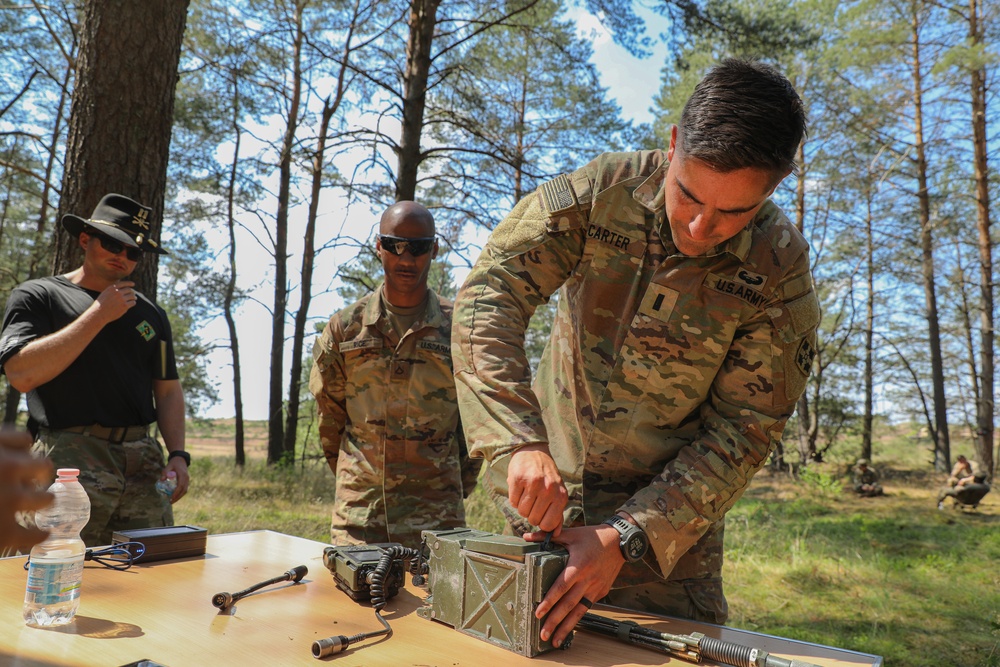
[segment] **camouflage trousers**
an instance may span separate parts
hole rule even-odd
[[[79,479],[91,501],[91,517],[81,536],[88,547],[112,544],[112,533],[119,530],[173,525],[172,509],[168,498],[156,490],[155,486],[165,465],[163,448],[155,438],[148,436],[140,440],[116,443],[83,434],[41,429],[32,450],[49,457],[55,468],[79,468]]]
[[[728,617],[728,604],[725,598],[721,579],[692,579],[649,583],[613,589],[601,602],[628,609],[642,611],[720,625],[724,625]]]

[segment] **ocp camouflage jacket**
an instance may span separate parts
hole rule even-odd
[[[399,342],[381,306],[381,285],[374,293],[333,315],[316,343],[309,387],[316,398],[320,417],[319,432],[325,456],[336,475],[336,495],[332,524],[332,540],[337,543],[370,543],[395,541],[412,548],[419,546],[421,530],[449,528],[464,525],[463,498],[473,491],[482,461],[469,458],[459,417],[452,368],[450,336],[452,303],[429,292],[426,308]]]
[[[582,169],[549,182],[522,200],[495,230],[456,300],[453,338],[459,399],[471,451],[492,461],[483,483],[519,532],[529,528],[506,501],[506,456],[520,446],[547,442],[571,496],[563,521],[567,525],[596,525],[620,509],[629,512],[647,532],[652,546],[645,562],[623,568],[615,586],[631,585],[664,577],[679,579],[721,576],[723,516],[738,499],[774,447],[805,386],[814,353],[819,310],[810,273],[807,242],[770,200],[744,230],[705,256],[687,257],[674,249],[664,209],[665,152],[603,154]],[[560,289],[556,319],[532,389],[521,337],[535,308]]]

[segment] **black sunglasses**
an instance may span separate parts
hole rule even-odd
[[[125,245],[117,240],[98,233],[88,232],[89,235],[98,239],[103,249],[108,252],[116,255],[120,253],[124,250],[128,261],[137,262],[142,256],[143,252],[141,249]]]
[[[433,249],[435,237],[408,238],[404,238],[386,235],[379,235],[378,237],[382,248],[397,256],[402,256],[408,249],[412,256],[417,257],[427,253]]]

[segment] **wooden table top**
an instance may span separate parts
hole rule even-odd
[[[339,666],[433,667],[551,665],[602,667],[693,664],[660,653],[579,630],[570,648],[529,659],[462,633],[446,625],[417,617],[425,591],[412,585],[407,575],[406,587],[390,600],[381,615],[391,624],[393,635],[354,643],[343,652],[318,661],[310,653],[314,641],[334,635],[348,636],[382,629],[370,607],[355,602],[337,588],[321,557],[325,544],[267,530],[208,536],[206,555],[134,566],[128,571],[114,571],[89,561],[85,567],[80,606],[75,622],[59,628],[42,629],[25,626],[21,615],[26,577],[23,557],[0,559],[0,665],[27,667],[81,666],[116,667],[146,660],[168,667],[225,667],[229,665],[315,665],[326,662]],[[822,667],[881,666],[881,657],[727,628],[595,607],[594,612],[622,620],[631,619],[660,631],[681,634],[696,632],[761,648],[784,658],[808,661]],[[221,612],[210,603],[214,593],[239,591],[300,565],[306,565],[310,572],[297,584],[286,582],[267,587],[237,602],[231,612]]]

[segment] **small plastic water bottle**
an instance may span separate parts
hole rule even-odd
[[[79,470],[74,468],[62,468],[57,471],[58,478],[48,489],[56,498],[50,506],[35,512],[35,522],[37,526],[50,532],[46,540],[32,548],[22,617],[28,625],[47,627],[67,624],[72,621],[78,609],[86,547],[79,534],[89,521],[91,508],[88,496],[78,480]]]
[[[176,473],[173,469],[167,472],[167,476],[165,480],[158,480],[155,485],[157,490],[168,498],[171,498],[177,485]]]

